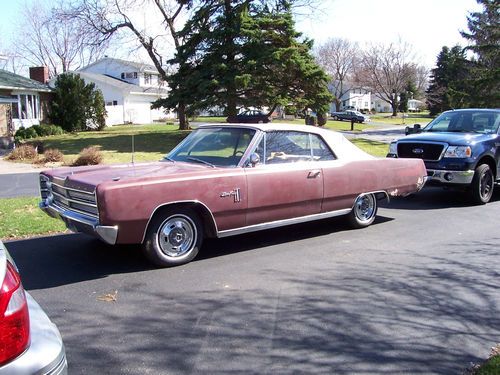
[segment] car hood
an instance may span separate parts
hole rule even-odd
[[[64,184],[67,187],[89,191],[93,191],[97,185],[105,184],[122,185],[136,182],[144,183],[150,180],[154,180],[159,179],[163,180],[185,178],[190,178],[201,175],[213,174],[230,173],[236,168],[214,168],[200,164],[164,161],[164,162],[125,164],[103,165],[98,166],[57,168],[49,171],[41,172]]]
[[[440,142],[447,143],[453,145],[470,145],[490,139],[496,135],[489,134],[465,133],[445,132],[424,132],[419,134],[409,135],[398,140],[404,142]]]

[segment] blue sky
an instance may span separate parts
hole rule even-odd
[[[464,43],[459,33],[459,29],[466,29],[466,17],[468,12],[480,9],[475,0],[326,0],[318,2],[320,8],[311,16],[307,15],[301,18],[297,24],[297,29],[309,37],[314,39],[316,44],[320,44],[330,37],[342,37],[361,43],[387,43],[394,42],[400,39],[412,45],[418,60],[429,67],[433,67],[437,55],[444,45],[450,46]],[[1,0],[2,9],[0,13],[0,49],[6,48],[9,44],[15,30],[22,21],[21,13],[26,3],[34,1],[45,1],[49,4],[56,2],[48,0]]]

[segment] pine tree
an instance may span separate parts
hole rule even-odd
[[[178,71],[170,76],[168,82],[171,89],[169,97],[154,103],[171,109],[176,102],[182,100],[188,103],[189,112],[214,107],[223,107],[228,116],[236,115],[240,106],[269,107],[271,112],[278,105],[296,105],[326,112],[332,98],[327,89],[327,76],[315,62],[310,52],[313,42],[306,40],[302,42],[300,34],[295,31],[291,10],[291,2],[283,0],[273,1],[232,0],[209,0],[200,5],[186,25],[181,33],[184,44],[172,62],[178,65]]]
[[[471,12],[467,18],[468,24],[468,32],[462,30],[461,35],[472,43],[466,48],[474,53],[475,55],[472,61],[471,78],[471,105],[481,107],[498,107],[500,103],[500,4],[499,0],[477,0],[477,2],[483,6],[483,12]]]
[[[70,132],[94,129],[101,130],[105,125],[105,117],[106,113],[104,100],[101,92],[97,89],[93,83],[86,84],[84,80],[76,74],[65,73],[58,76],[55,83],[54,95],[49,113],[49,116],[53,123]]]
[[[454,108],[462,108],[468,106],[470,101],[469,87],[467,81],[470,75],[470,63],[466,60],[465,51],[459,46],[455,46],[450,49],[444,46],[438,56],[435,68],[431,70],[430,84],[426,92],[427,105],[432,115]]]

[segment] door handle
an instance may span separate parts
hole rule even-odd
[[[319,170],[314,170],[309,172],[307,178],[316,178],[320,175],[321,171]]]

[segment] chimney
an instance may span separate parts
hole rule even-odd
[[[49,78],[48,67],[44,66],[40,67],[30,67],[29,70],[29,74],[31,79],[42,83],[46,85],[49,80]]]

